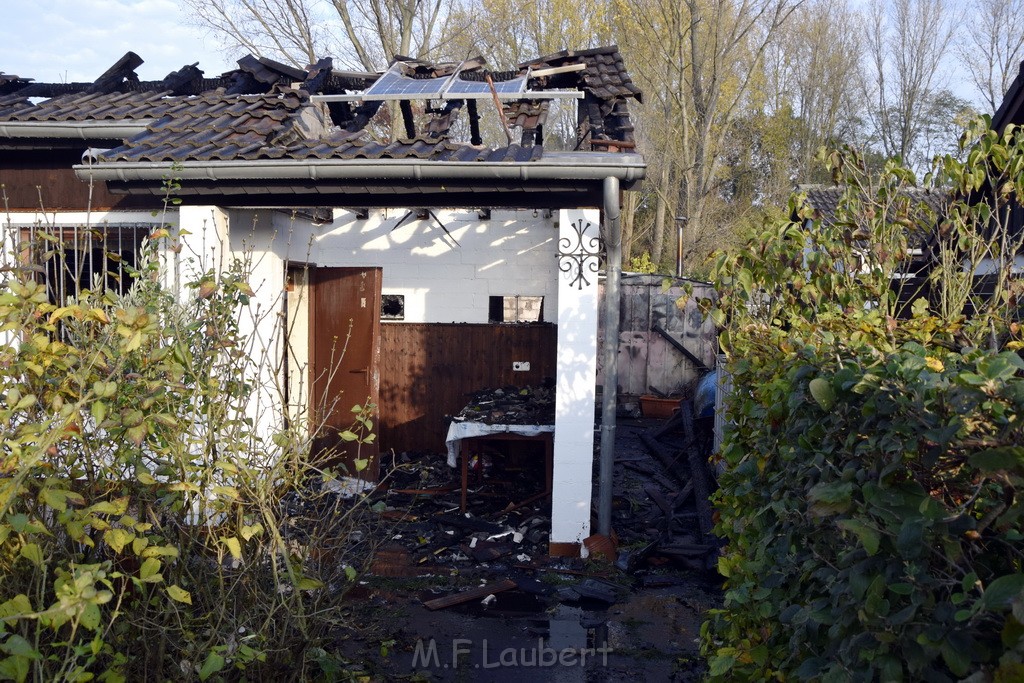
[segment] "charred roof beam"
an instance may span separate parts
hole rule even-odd
[[[129,51],[105,72],[87,89],[87,93],[105,93],[123,90],[125,82],[137,83],[139,79],[134,70],[145,61],[134,52]]]

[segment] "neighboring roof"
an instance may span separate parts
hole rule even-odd
[[[798,185],[797,191],[806,195],[806,206],[814,209],[817,214],[816,218],[829,223],[833,222],[841,200],[847,191],[848,187],[835,185]],[[905,187],[898,194],[930,209],[936,215],[941,215],[950,201],[949,193],[926,188]]]
[[[1018,74],[1007,90],[1002,101],[992,117],[992,128],[1001,133],[1009,123],[1013,123],[1019,125],[1024,124],[1024,62],[1022,62]]]
[[[920,224],[910,231],[911,235],[915,235],[922,243],[928,239],[936,222],[944,213],[950,201],[950,194],[926,188],[905,187],[899,190],[899,196],[904,197],[912,202],[912,207],[916,212],[920,212]],[[813,209],[815,219],[827,224],[834,224],[836,217],[841,201],[848,189],[844,186],[830,185],[799,185],[796,190],[806,196],[805,206]]]
[[[480,144],[480,108],[494,108],[492,100],[446,100],[400,103],[405,135],[391,142],[378,142],[367,128],[382,102],[360,101],[359,94],[378,78],[378,74],[334,71],[328,58],[303,71],[270,60],[248,57],[239,61],[239,69],[208,80],[195,65],[187,66],[158,82],[140,82],[133,72],[142,60],[130,52],[92,84],[36,84],[27,79],[0,74],[0,148],[39,148],[89,139],[95,143],[77,170],[80,176],[103,180],[114,190],[137,191],[161,181],[173,165],[176,177],[204,182],[184,185],[181,192],[213,193],[216,183],[253,184],[275,178],[309,180],[308,186],[292,182],[290,191],[325,193],[317,179],[393,178],[401,181],[400,193],[409,191],[409,182],[427,175],[441,179],[449,171],[467,193],[485,187],[502,190],[537,189],[553,179],[567,181],[551,191],[572,193],[571,179],[595,180],[601,172],[631,184],[643,176],[643,161],[636,153],[627,100],[642,98],[614,45],[590,50],[558,52],[521,64],[512,72],[490,73],[480,60],[436,65],[400,57],[402,68],[414,78],[435,78],[461,70],[458,77],[498,82],[531,74],[524,98],[501,102],[509,144],[491,149]],[[553,153],[543,148],[543,132],[550,104],[539,93],[531,100],[530,91],[580,91],[577,153]],[[328,193],[356,191],[359,183],[337,183]],[[470,126],[453,126],[465,106]],[[511,170],[509,164],[537,166],[533,172]],[[454,131],[468,128],[470,140],[456,140]],[[421,164],[437,164],[436,170],[424,174]],[[455,168],[464,164],[477,164],[477,170]],[[435,190],[443,194],[445,185],[439,181]],[[368,168],[364,160],[381,162]]]

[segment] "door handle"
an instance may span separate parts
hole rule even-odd
[[[369,369],[367,366],[366,368],[350,370],[350,374],[364,374],[366,377],[366,384],[369,385]]]

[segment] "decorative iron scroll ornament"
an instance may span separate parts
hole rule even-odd
[[[600,235],[585,234],[592,226],[591,222],[580,219],[570,224],[575,232],[574,236],[563,237],[559,239],[559,251],[557,255],[559,262],[559,270],[571,277],[570,287],[576,285],[580,291],[586,286],[590,286],[591,282],[587,277],[587,273],[595,274],[599,271],[600,261],[604,254],[604,245]]]

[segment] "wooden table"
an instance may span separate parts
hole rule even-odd
[[[461,488],[460,511],[465,512],[467,508],[469,464],[469,442],[474,441],[478,442],[489,441],[530,441],[543,443],[545,452],[545,489],[530,500],[551,495],[553,486],[553,426],[541,426],[545,431],[538,432],[538,425],[494,425],[502,430],[479,435],[462,437],[458,438],[461,463]],[[525,435],[522,431],[530,432]]]

